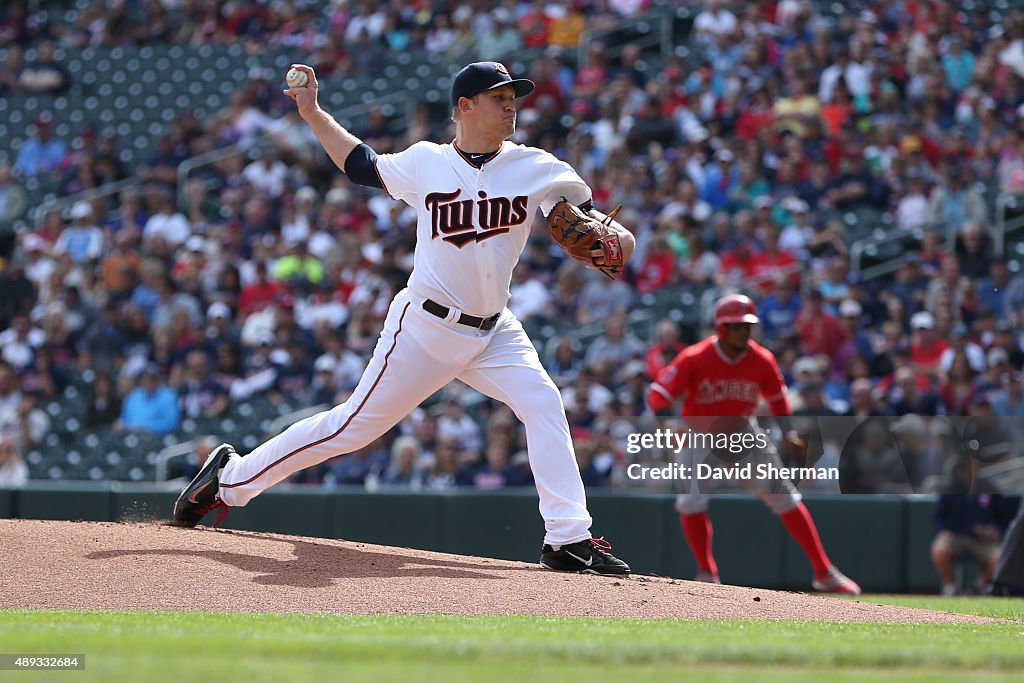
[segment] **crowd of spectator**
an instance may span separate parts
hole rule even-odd
[[[583,29],[605,27],[646,10],[647,2],[567,0],[461,4],[434,11],[418,3],[175,3],[173,10],[153,1],[119,3],[112,13],[93,2],[68,25],[47,24],[17,1],[0,10],[0,37],[9,44],[0,93],[62,87],[52,45],[227,41],[306,52],[320,73],[343,75],[373,67],[400,51],[421,49],[451,57],[453,69],[474,58],[507,59],[525,47],[542,49],[527,73],[538,87],[521,105],[515,142],[540,146],[571,162],[592,186],[598,207],[627,206],[619,218],[636,233],[638,247],[625,277],[614,282],[572,265],[551,247],[540,219],[513,278],[510,308],[528,323],[603,324],[604,333],[586,347],[572,334],[547,340],[541,356],[562,391],[585,481],[596,487],[616,479],[626,462],[616,438],[628,416],[642,414],[645,386],[673,355],[706,331],[698,321],[661,322],[652,338],[638,338],[626,322],[638,296],[707,288],[743,289],[755,295],[763,322],[757,335],[778,355],[798,409],[820,414],[1022,416],[1024,276],[993,250],[991,195],[1024,190],[1024,13],[958,9],[942,1],[855,1],[829,21],[812,2],[697,3],[689,50],[662,60],[627,45],[619,54],[596,41],[577,65],[575,49]],[[185,417],[226,415],[236,402],[258,395],[297,406],[340,402],[352,390],[376,340],[388,304],[412,270],[415,212],[387,197],[352,185],[330,164],[272,77],[257,73],[223,111],[202,120],[184,111],[155,142],[153,156],[133,170],[119,164],[116,139],[84,129],[75,141],[55,141],[44,113],[9,171],[0,164],[0,215],[22,177],[48,173],[69,193],[133,174],[143,187],[50,213],[20,236],[0,279],[0,429],[24,451],[39,445],[40,403],[54,398],[85,369],[97,373],[88,393],[90,425],[172,434]],[[508,410],[454,385],[437,406],[417,411],[394,432],[367,448],[298,475],[304,482],[439,487],[465,484],[484,488],[530,483],[523,430]],[[887,280],[863,281],[852,271],[844,213],[863,209],[887,216],[895,228],[922,230],[921,244]],[[423,103],[402,131],[377,110],[358,134],[379,152],[399,150],[420,139],[448,142],[452,126]],[[232,142],[249,146],[260,132],[272,140],[252,162],[238,155],[196,170],[184,188],[176,185],[180,161]],[[32,47],[41,65],[19,66],[18,49]]]

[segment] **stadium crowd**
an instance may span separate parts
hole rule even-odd
[[[60,90],[69,77],[53,56],[55,45],[110,47],[122,43],[243,41],[253,49],[301,49],[320,74],[344,75],[378,67],[397,51],[422,50],[450,57],[453,68],[473,59],[509,59],[522,49],[541,48],[528,73],[538,87],[521,105],[515,142],[543,147],[572,163],[593,188],[597,207],[626,206],[619,219],[636,232],[638,247],[625,277],[613,282],[571,264],[550,244],[541,219],[514,276],[509,307],[528,324],[604,322],[604,334],[585,347],[573,335],[549,339],[541,355],[562,391],[584,480],[591,487],[621,481],[626,459],[615,438],[644,407],[645,388],[662,366],[704,330],[697,321],[659,322],[653,338],[639,338],[626,322],[639,294],[742,288],[756,297],[762,322],[757,335],[779,358],[799,411],[806,415],[1023,417],[1021,327],[1024,323],[1024,276],[995,251],[989,232],[994,194],[1024,191],[1024,11],[966,10],[927,0],[855,1],[830,22],[805,0],[696,3],[690,55],[658,60],[629,45],[613,57],[599,41],[575,64],[575,48],[584,29],[606,27],[648,9],[642,0],[441,3],[436,12],[417,2],[165,3],[150,1],[87,5],[70,24],[49,23],[17,1],[0,9],[0,39],[6,46],[0,93]],[[50,425],[42,406],[88,370],[87,426],[174,434],[183,418],[227,414],[235,403],[257,395],[296,406],[341,402],[359,379],[392,296],[403,287],[412,265],[414,211],[350,183],[327,160],[274,79],[256,73],[224,110],[203,120],[183,111],[154,142],[153,156],[134,169],[118,162],[118,139],[85,128],[75,140],[57,140],[42,113],[16,159],[0,164],[0,215],[12,215],[25,177],[48,173],[67,195],[133,175],[144,188],[54,211],[20,235],[0,277],[0,429],[23,453],[39,444]],[[490,488],[530,484],[523,430],[509,410],[454,387],[431,408],[419,410],[378,443],[299,475],[308,483]],[[844,213],[864,208],[890,217],[893,228],[922,230],[921,245],[889,277],[865,282],[852,269]],[[452,127],[423,104],[402,131],[377,110],[358,135],[380,153],[400,150],[418,140],[449,141]],[[177,166],[185,159],[230,143],[253,144],[261,134],[271,140],[252,161],[237,155],[201,169],[177,188]],[[906,422],[929,438],[927,422]]]

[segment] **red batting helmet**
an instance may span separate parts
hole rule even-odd
[[[721,298],[716,306],[714,325],[716,329],[720,329],[722,325],[733,323],[759,323],[755,303],[747,295],[733,294]]]

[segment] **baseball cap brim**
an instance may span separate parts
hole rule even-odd
[[[484,92],[505,86],[510,85],[514,87],[515,98],[520,98],[530,94],[535,89],[535,85],[530,79],[514,79],[512,80],[499,83],[478,92]]]
[[[450,94],[450,100],[452,107],[457,106],[459,99],[463,97],[471,98],[478,94],[506,85],[512,85],[516,99],[532,92],[536,86],[531,80],[523,78],[513,80],[505,66],[497,62],[477,62],[466,66],[453,78]]]

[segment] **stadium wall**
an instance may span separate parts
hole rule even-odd
[[[460,554],[537,562],[543,531],[535,493],[522,491],[421,493],[367,492],[361,489],[324,492],[293,489],[267,492],[243,508],[231,510],[226,528],[348,540]],[[929,558],[933,497],[873,496],[816,496],[806,499],[831,559],[869,592],[934,592],[939,583]],[[709,512],[715,526],[715,553],[725,583],[780,589],[807,590],[812,576],[805,558],[777,520],[757,500],[741,494],[716,496]],[[591,492],[588,497],[596,533],[614,541],[616,554],[627,559],[636,573],[691,578],[696,568],[679,530],[671,495],[618,495]],[[0,490],[0,517],[102,521],[157,521],[167,519],[177,492],[153,485],[36,483],[22,490]]]

